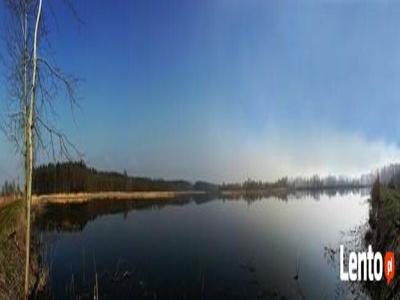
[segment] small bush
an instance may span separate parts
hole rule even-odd
[[[393,179],[391,179],[388,185],[388,188],[391,189],[395,189],[396,187]]]
[[[371,197],[373,204],[374,202],[376,203],[380,201],[380,185],[379,176],[378,176],[373,185],[371,191]]]
[[[373,238],[373,234],[371,230],[368,230],[365,234],[365,241],[367,242],[371,242],[372,238]]]

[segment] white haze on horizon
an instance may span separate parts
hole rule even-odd
[[[263,139],[257,140],[249,140],[231,147],[229,154],[220,154],[220,163],[214,160],[213,164],[218,164],[221,178],[226,181],[240,181],[248,178],[272,181],[285,176],[292,178],[299,176],[303,177],[317,174],[321,176],[336,175],[342,175],[350,177],[356,177],[368,173],[386,165],[400,161],[400,149],[394,144],[389,144],[382,140],[370,140],[359,134],[340,133],[333,131],[314,131],[298,135],[276,134],[271,135],[265,134]]]
[[[160,178],[172,179],[203,180],[217,183],[242,181],[248,178],[256,180],[272,181],[285,176],[292,178],[299,176],[306,177],[316,174],[321,176],[334,175],[342,175],[350,177],[355,177],[374,171],[383,166],[400,161],[400,149],[394,144],[388,143],[382,140],[370,140],[360,134],[334,131],[325,129],[296,134],[280,132],[275,130],[266,130],[262,135],[242,137],[246,134],[234,132],[228,133],[215,130],[205,138],[199,137],[196,145],[189,145],[183,137],[179,144],[167,144],[167,140],[159,142],[163,146],[162,157],[159,150],[154,147],[148,150],[145,155],[136,154],[132,150],[132,156],[121,160],[120,167],[115,168],[111,153],[104,157],[93,161],[96,167],[100,167],[96,161],[102,161],[102,168],[123,170],[124,165],[129,174]]]
[[[334,175],[342,175],[354,177],[374,171],[383,166],[400,161],[400,149],[394,143],[390,144],[382,140],[369,140],[360,134],[352,133],[346,133],[330,130],[314,130],[309,132],[296,135],[273,131],[262,134],[262,138],[250,137],[238,139],[233,135],[223,134],[208,136],[208,142],[186,147],[186,155],[176,150],[184,145],[184,141],[178,145],[166,145],[162,158],[158,154],[160,150],[148,151],[146,156],[135,155],[135,150],[130,157],[119,157],[118,150],[113,152],[107,149],[98,156],[89,154],[85,157],[87,164],[98,169],[121,171],[126,169],[130,175],[170,179],[203,180],[217,183],[242,181],[248,178],[257,180],[272,181],[285,176],[292,178],[299,176],[306,177],[316,174],[321,176]],[[6,146],[0,154],[0,184],[5,180],[22,178],[22,166],[20,160],[10,146]],[[7,142],[3,136],[1,142]]]
[[[360,134],[341,133],[333,131],[314,131],[303,135],[290,136],[283,133],[271,135],[265,134],[263,139],[251,139],[241,142],[235,142],[232,146],[220,151],[219,156],[221,161],[213,161],[210,172],[216,175],[216,181],[224,181],[240,181],[248,178],[272,181],[285,176],[292,178],[299,176],[310,176],[317,174],[321,176],[336,175],[344,175],[350,177],[355,177],[368,173],[386,165],[400,161],[400,149],[394,144],[387,143],[382,140],[368,140]]]

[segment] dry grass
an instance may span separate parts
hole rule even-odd
[[[24,234],[23,201],[15,201],[0,205],[0,289],[0,299],[20,299],[23,297],[24,271]]]
[[[179,196],[199,194],[203,194],[206,192],[198,191],[144,191],[142,192],[107,192],[85,193],[52,194],[46,195],[33,196],[33,204],[50,203],[81,203],[90,201],[95,200],[105,199],[126,200],[133,200],[138,199],[143,200],[147,199],[151,200],[158,199],[173,199]]]
[[[0,206],[4,206],[3,205],[14,201],[18,199],[20,197],[17,195],[11,195],[9,196],[0,196]]]
[[[0,299],[4,300],[11,299],[23,299],[24,283],[25,257],[25,233],[24,202],[21,200],[13,200],[0,204]],[[35,248],[35,243],[32,243],[31,256],[31,264],[30,286],[32,290],[37,279],[39,268],[37,252]]]

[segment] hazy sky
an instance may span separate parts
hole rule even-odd
[[[125,167],[130,174],[157,177],[199,179],[218,181],[242,180],[248,177],[270,180],[284,175],[337,174],[359,174],[400,158],[400,4],[389,1],[243,1],[230,0],[202,1],[86,1],[78,1],[77,9],[86,23],[80,28],[61,5],[54,7],[58,16],[58,27],[51,23],[53,46],[56,50],[55,59],[64,69],[84,79],[81,86],[81,110],[76,113],[77,126],[71,121],[68,105],[58,105],[62,126],[85,154],[86,161],[94,167],[122,171]],[[21,166],[5,138],[0,136],[0,179],[17,174]],[[5,96],[3,83],[0,89],[1,99]]]

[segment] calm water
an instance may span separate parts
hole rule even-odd
[[[347,290],[339,281],[338,267],[324,256],[324,247],[338,247],[347,231],[366,223],[368,214],[367,192],[353,191],[348,193],[296,194],[281,200],[274,197],[255,199],[181,199],[171,202],[117,202],[105,201],[81,205],[49,206],[36,225],[43,238],[45,255],[49,264],[52,293],[55,299],[75,297],[93,297],[94,273],[98,274],[99,292],[102,298],[155,299],[271,299],[275,297],[300,298],[302,294],[308,299],[336,298],[338,290]],[[298,268],[298,281],[294,280]]]

